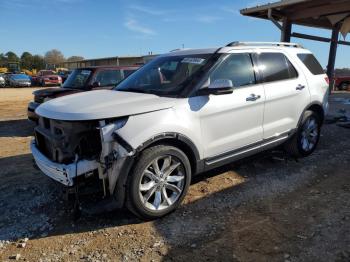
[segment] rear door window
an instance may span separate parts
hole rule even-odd
[[[263,82],[272,82],[286,80],[296,78],[298,74],[296,70],[292,64],[284,54],[280,53],[262,53],[258,56],[259,64],[259,68],[262,72],[263,78]]]
[[[298,57],[304,64],[309,70],[312,74],[317,75],[323,74],[325,73],[322,67],[313,54],[302,53],[304,54],[299,54],[297,55]]]

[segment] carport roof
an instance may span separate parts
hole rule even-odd
[[[285,17],[294,24],[327,29],[331,29],[334,28],[334,24],[350,15],[350,0],[283,0],[275,3],[270,3],[255,7],[240,10],[242,15],[271,20],[271,16],[278,21],[282,21]]]

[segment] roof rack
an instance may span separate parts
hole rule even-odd
[[[295,43],[283,42],[244,42],[234,41],[236,42],[232,42],[225,46],[227,47],[244,46],[248,46],[246,45],[253,46],[283,46],[288,47],[303,48],[303,46],[299,44]]]

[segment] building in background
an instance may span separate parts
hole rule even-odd
[[[87,59],[79,61],[73,62],[64,62],[59,65],[59,67],[66,68],[70,70],[77,68],[93,66],[109,66],[107,65],[116,66],[123,66],[140,65],[145,64],[157,56],[155,55],[147,55],[143,56],[121,56],[101,58],[93,59]]]

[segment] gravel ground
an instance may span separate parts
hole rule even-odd
[[[141,221],[125,210],[91,216],[84,215],[77,223],[71,220],[70,210],[71,204],[63,201],[61,187],[43,175],[35,168],[28,148],[33,126],[24,119],[26,106],[31,96],[32,89],[0,89],[0,214],[0,260],[55,261],[184,261],[190,260],[203,261],[350,261],[350,131],[335,124],[325,124],[318,150],[311,157],[297,161],[285,160],[280,151],[270,151],[196,177],[182,206],[172,214],[160,220],[149,222]],[[331,114],[338,115],[338,110],[347,109],[350,113],[350,94],[339,93],[331,97]]]

